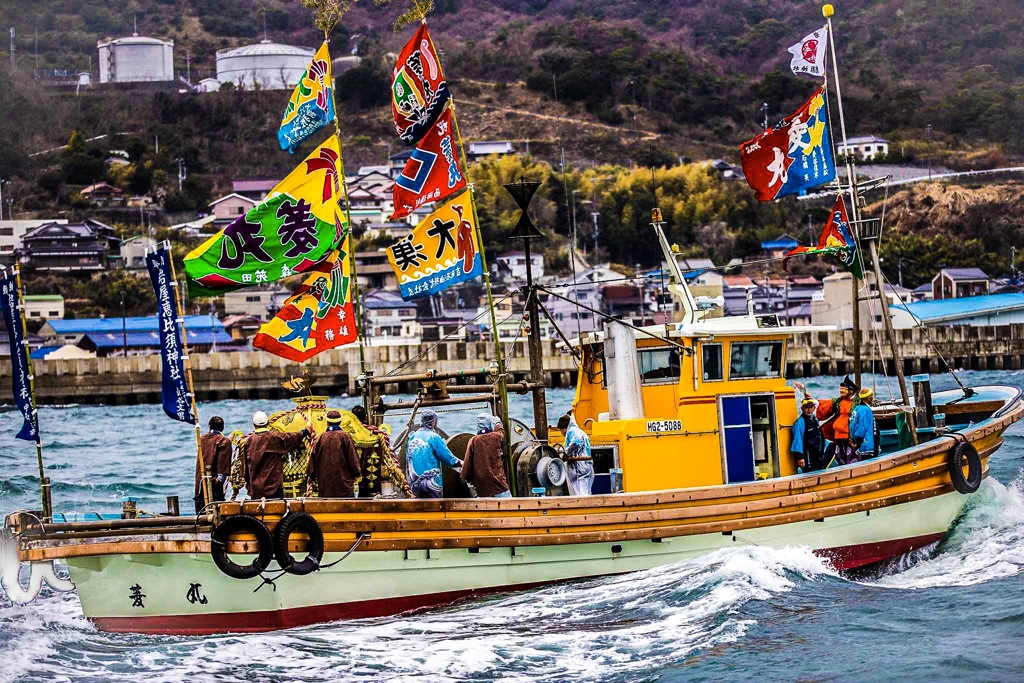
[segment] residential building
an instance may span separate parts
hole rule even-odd
[[[846,143],[841,142],[837,142],[837,156],[841,156],[848,153],[856,155],[863,161],[872,160],[880,156],[887,156],[889,152],[889,141],[880,137],[870,135],[868,136],[857,136],[847,139]]]
[[[398,280],[385,251],[371,251],[369,252],[357,252],[355,256],[359,287],[367,289],[382,289],[398,291]]]
[[[512,251],[497,256],[492,263],[492,272],[497,279],[503,279],[523,283],[526,279],[526,260],[524,251]],[[533,279],[539,279],[544,277],[544,260],[542,254],[531,253],[531,266]]]
[[[835,273],[822,279],[822,294],[814,298],[811,309],[811,321],[814,326],[834,326],[838,329],[852,329],[853,324],[852,315],[852,274],[844,271]],[[883,323],[881,306],[876,297],[878,292],[873,273],[867,272],[860,284],[858,296],[861,300],[859,306],[859,317],[861,328],[870,329]],[[888,304],[899,305],[912,296],[912,292],[887,285],[886,293]]]
[[[722,159],[716,159],[706,162],[717,174],[721,180],[740,180],[745,178],[741,167],[733,165]]]
[[[24,307],[26,318],[30,320],[37,319],[44,320],[57,319],[63,319],[65,310],[64,297],[58,293],[53,295],[24,295]]]
[[[210,211],[214,218],[215,227],[219,229],[231,223],[258,204],[259,200],[237,193],[233,193],[224,196],[212,202],[209,206]]]
[[[469,143],[467,153],[470,162],[475,162],[481,159],[491,156],[502,156],[514,154],[514,149],[512,141],[480,141]]]
[[[1003,293],[927,301],[922,301],[890,306],[894,328],[905,329],[916,327],[920,324],[928,326],[955,325],[988,326],[1024,323],[1024,293]]]
[[[722,276],[723,290],[722,294],[724,299],[723,312],[724,316],[742,316],[748,314],[748,298],[750,294],[757,286],[750,277],[743,275],[735,275],[731,276]]]
[[[87,219],[80,223],[68,224],[50,223],[42,225],[25,233],[22,239],[23,247],[15,253],[20,263],[29,264],[41,271],[95,271],[107,269],[110,257],[119,255],[120,241],[111,227],[92,219]]]
[[[403,330],[403,326],[408,322],[415,322],[417,318],[417,303],[404,301],[397,292],[384,290],[371,290],[364,294],[361,301],[365,319],[364,336],[368,339],[372,337],[376,341],[386,337],[401,337],[410,330]]]
[[[232,315],[224,318],[222,323],[226,332],[236,341],[245,341],[250,339],[256,335],[264,321],[260,317],[245,315]]]
[[[79,193],[82,197],[91,201],[100,207],[125,206],[125,197],[122,190],[107,183],[101,182],[83,188]]]
[[[130,270],[141,270],[146,268],[145,257],[147,251],[153,251],[156,247],[156,240],[147,236],[137,236],[126,239],[121,242],[119,259],[115,262],[115,259],[111,258],[111,264],[116,263],[121,266]]]
[[[763,241],[761,246],[769,258],[778,259],[783,257],[789,251],[798,246],[799,243],[797,239],[788,234],[784,234],[774,239]]]
[[[96,338],[109,334],[120,336],[125,333],[158,333],[159,325],[157,316],[139,317],[86,318],[69,320],[57,319],[50,319],[40,329],[38,334],[46,344],[55,346],[76,345],[87,335],[92,335]],[[224,334],[226,342],[231,342],[230,337],[223,332],[223,324],[215,318],[205,315],[203,316],[185,316],[184,320],[186,329],[192,331],[220,332]]]
[[[282,180],[236,180],[232,182],[232,193],[245,197],[256,202],[264,200],[269,194]]]
[[[392,190],[394,182],[387,167],[365,167],[366,173],[361,173],[353,177],[346,178],[348,183],[351,218],[354,225],[386,222],[394,210],[392,198]]]
[[[268,319],[282,307],[284,300],[290,295],[290,291],[277,284],[273,284],[263,287],[255,287],[224,293],[224,310],[226,316],[239,315],[251,316],[263,319]]]
[[[979,268],[949,268],[941,270],[932,280],[932,299],[938,300],[985,295],[989,294],[989,277]]]
[[[38,219],[34,220],[0,220],[0,259],[9,264],[13,262],[14,252],[23,248],[22,239],[27,232],[40,226],[49,224],[64,225],[68,223],[68,219]]]
[[[389,175],[394,178],[401,174],[404,169],[406,164],[413,153],[413,148],[410,148],[389,156]]]
[[[147,331],[135,331],[89,332],[83,335],[76,345],[81,349],[94,353],[98,356],[127,355],[146,355],[160,352],[161,344],[159,331],[154,329]],[[223,351],[239,349],[239,345],[224,329],[191,329],[186,324],[186,337],[190,352],[206,353],[216,350]]]

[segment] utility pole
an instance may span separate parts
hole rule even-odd
[[[1016,282],[1017,278],[1016,259],[1016,247],[1011,246],[1011,273],[1013,281]]]
[[[599,220],[600,212],[592,212],[593,223],[594,227],[593,232],[593,249],[596,255],[598,247],[599,224]]]
[[[10,59],[11,67],[12,71],[16,69],[15,40],[15,29],[12,25],[10,28]]]
[[[10,181],[0,179],[0,220],[3,220],[3,193],[2,189],[4,184]]]
[[[763,102],[761,109],[763,122],[762,120],[764,130],[768,130],[768,112],[769,106],[767,102]]]
[[[928,178],[930,182],[932,179],[932,172],[931,168],[932,162],[932,136],[933,128],[931,124],[926,125],[926,136],[928,143],[928,158],[927,162],[928,172]]]

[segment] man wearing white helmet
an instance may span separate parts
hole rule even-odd
[[[247,437],[245,450],[244,473],[247,488],[250,498],[283,498],[283,459],[287,454],[300,446],[312,432],[308,427],[299,432],[288,433],[269,430],[269,418],[264,411],[257,411],[253,416],[254,433]],[[300,411],[299,415],[305,420],[305,416]]]

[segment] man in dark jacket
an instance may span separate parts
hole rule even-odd
[[[252,418],[255,432],[246,439],[245,458],[245,481],[250,498],[283,498],[283,459],[287,454],[300,446],[310,433],[308,427],[299,432],[287,433],[270,430],[268,416],[262,411],[257,411]]]
[[[479,497],[511,497],[503,462],[503,444],[505,437],[503,426],[499,419],[487,413],[481,413],[477,419],[477,434],[468,443],[461,476],[476,489]]]
[[[798,473],[814,471],[824,469],[826,464],[823,460],[825,442],[820,425],[815,414],[817,403],[813,398],[805,398],[801,403],[801,415],[795,422],[792,428],[791,452],[797,461]]]
[[[335,410],[330,410],[326,416],[328,426],[326,431],[313,438],[307,470],[307,487],[316,482],[320,498],[351,498],[354,494],[354,484],[360,477],[360,463],[352,436],[341,428],[342,414]]]
[[[230,440],[223,435],[224,425],[223,418],[214,415],[209,421],[209,432],[201,436],[199,447],[202,457],[202,471],[197,462],[194,493],[195,508],[198,513],[204,506],[204,499],[202,487],[202,478],[207,468],[211,471],[211,502],[224,501],[224,483],[229,475],[231,467],[232,445]]]

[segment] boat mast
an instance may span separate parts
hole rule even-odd
[[[49,478],[45,476],[40,430],[38,428],[38,410],[34,387],[34,376],[28,344],[28,338],[23,291],[19,266],[15,265],[13,269],[17,293],[18,309],[20,313],[20,320],[24,344],[23,352],[26,365],[25,369],[28,379],[29,396],[33,413],[32,418],[35,422],[35,441],[40,481],[40,487],[43,521],[48,522],[52,520],[52,509],[51,486]]]
[[[182,359],[184,363],[193,418],[197,452],[197,462],[199,470],[204,507],[209,505],[213,501],[211,476],[207,473],[204,464],[201,445],[201,432],[193,377],[184,318],[183,291],[177,279],[174,265],[173,256],[169,241],[165,241],[161,246],[166,252],[171,274],[171,285],[173,289],[177,313],[177,324],[180,330],[182,343]]]
[[[881,229],[881,220],[873,220],[859,221],[859,209],[857,183],[854,173],[854,162],[848,148],[843,108],[838,76],[832,17],[835,11],[831,4],[825,4],[822,10],[827,22],[833,65],[833,76],[835,80],[844,150],[847,168],[852,220],[851,229],[855,242],[861,237],[867,242],[873,269],[883,325],[892,355],[900,389],[903,406],[910,407],[910,400],[902,360],[888,308],[884,277],[881,270],[878,246]],[[861,384],[859,307],[858,278],[854,275],[852,296],[854,331],[854,361],[857,386]],[[907,413],[912,440],[915,445],[919,443],[913,413]],[[866,229],[863,236],[859,234],[862,224]]]
[[[532,390],[536,437],[542,442],[548,439],[548,425],[545,389],[544,385],[543,352],[540,335],[540,325],[538,301],[538,292],[533,282],[530,241],[543,236],[529,218],[527,208],[541,183],[520,178],[518,182],[503,185],[523,212],[516,226],[509,235],[509,239],[519,239],[523,241],[526,264],[526,285],[522,290],[526,299],[530,372],[533,382]]]
[[[472,183],[468,183],[475,234],[479,250],[496,357],[497,383],[499,403],[498,412],[508,434],[510,429],[509,424],[507,382],[505,359],[498,332],[497,321],[489,272],[475,199],[475,189]],[[454,96],[450,96],[449,105],[451,111],[452,123],[464,169],[468,180],[469,161],[459,127]],[[509,467],[510,475],[513,475],[511,458],[512,454],[510,442],[506,439],[503,444],[503,455]],[[414,2],[415,7],[419,11],[421,23],[426,25],[426,15],[427,7]],[[443,72],[442,55],[435,47],[433,51]],[[510,481],[515,476],[510,476]]]
[[[827,22],[827,30],[833,65],[832,73],[835,84],[844,154],[846,164],[852,223],[851,227],[856,249],[858,240],[856,228],[859,218],[854,169],[855,163],[847,144],[847,135],[838,70],[832,19],[834,8],[832,4],[825,4],[821,11]],[[859,309],[860,303],[859,297],[860,281],[853,273],[851,294],[853,338],[853,356],[855,383],[860,387],[862,378],[861,343],[861,335]]]
[[[360,377],[367,377],[362,305],[361,300],[351,219],[350,201],[343,159],[343,147],[339,117],[339,110],[336,105],[334,84],[331,82],[329,90],[333,108],[335,113],[334,124],[339,153],[338,158],[338,171],[344,198],[345,216],[348,232],[343,244],[348,244],[348,255],[352,276],[350,285],[353,299],[355,319],[354,323],[356,330],[360,362]],[[317,21],[318,27],[324,31],[324,42],[330,44],[329,33],[340,19],[340,14],[333,23]],[[370,416],[370,407],[368,383],[363,382],[362,398],[364,411]]]

